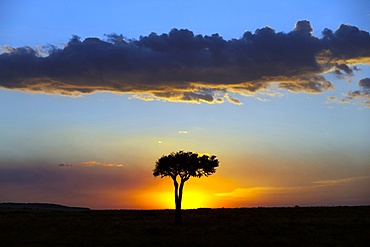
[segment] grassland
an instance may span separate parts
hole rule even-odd
[[[297,208],[259,208],[183,210],[183,225],[177,227],[174,223],[174,210],[102,210],[80,211],[9,208],[0,208],[0,246],[344,246],[370,246],[370,207],[301,207]]]

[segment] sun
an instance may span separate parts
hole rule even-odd
[[[182,208],[185,209],[193,209],[198,208],[207,207],[207,196],[203,193],[195,191],[190,191],[186,192],[185,190],[185,192],[182,199]]]
[[[192,190],[187,191],[185,188],[182,200],[182,209],[194,209],[206,207],[209,207],[209,200],[208,196],[204,193],[200,191]],[[174,192],[166,191],[167,192],[163,192],[156,196],[156,200],[155,204],[158,207],[165,209],[174,209],[175,205]]]
[[[135,207],[145,209],[175,209],[175,197],[174,188],[172,183],[168,183],[171,179],[161,179],[153,186],[144,188],[132,194],[131,200],[135,203]],[[214,192],[210,191],[201,183],[196,183],[195,181],[191,181],[189,184],[185,184],[183,192],[182,202],[181,207],[183,209],[187,209],[208,208],[217,206],[214,200]]]

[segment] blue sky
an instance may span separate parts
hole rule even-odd
[[[36,90],[30,86],[19,89],[6,86],[8,81],[0,76],[0,158],[0,201],[40,201],[98,208],[164,208],[172,206],[158,202],[148,205],[145,198],[161,198],[158,193],[172,193],[171,181],[154,179],[151,173],[157,158],[172,151],[187,150],[202,153],[214,153],[220,160],[220,167],[213,177],[200,180],[190,179],[183,195],[188,207],[218,207],[263,206],[369,204],[370,173],[369,155],[370,117],[368,105],[359,103],[369,101],[369,96],[348,98],[348,90],[355,92],[361,89],[359,81],[370,77],[369,50],[362,57],[336,63],[348,65],[353,74],[340,70],[340,76],[334,74],[335,66],[327,73],[321,74],[332,86],[313,93],[306,88],[287,90],[288,86],[306,84],[286,84],[276,76],[266,89],[262,87],[255,92],[228,88],[226,95],[213,84],[204,84],[196,93],[202,94],[202,87],[208,87],[215,100],[220,93],[224,103],[203,100],[193,103],[177,102],[164,91],[161,97],[150,91],[109,92],[81,93],[76,96],[64,96],[50,91]],[[365,1],[207,1],[107,1],[98,3],[87,1],[6,1],[0,2],[0,45],[5,53],[11,48],[29,46],[35,50],[48,44],[63,48],[68,46],[72,35],[78,35],[81,41],[90,37],[106,40],[105,34],[122,34],[125,39],[137,40],[154,32],[158,34],[169,33],[172,28],[185,29],[204,36],[217,33],[225,40],[240,39],[246,30],[252,33],[267,26],[278,32],[290,33],[298,21],[308,20],[313,29],[311,35],[320,39],[325,28],[335,31],[342,24],[348,24],[366,32],[370,32],[370,4]],[[228,101],[227,96],[237,100],[238,105]],[[267,76],[250,83],[263,83]],[[184,88],[174,87],[171,92],[179,92]],[[148,96],[152,101],[141,100]],[[187,188],[190,196],[186,199]]]
[[[240,37],[246,29],[254,31],[265,26],[270,26],[279,31],[287,32],[291,31],[298,20],[310,20],[314,30],[314,35],[318,36],[324,28],[336,29],[342,23],[356,26],[364,30],[369,30],[369,4],[365,0],[343,1],[238,1],[171,1],[167,0],[161,1],[137,1],[131,2],[114,1],[89,3],[85,1],[40,1],[1,1],[1,28],[3,34],[1,38],[2,44],[17,46],[32,45],[30,46],[50,44],[57,45],[67,42],[73,33],[83,38],[90,37],[101,37],[105,34],[116,33],[122,34],[128,38],[137,38],[141,35],[147,35],[152,32],[166,33],[173,28],[187,28],[197,34],[209,34],[218,33],[227,39]]]

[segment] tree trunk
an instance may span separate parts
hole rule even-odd
[[[182,215],[181,206],[183,190],[184,185],[184,181],[181,181],[180,186],[179,188],[178,183],[178,182],[174,180],[175,194],[175,224],[178,225],[182,224]]]
[[[181,205],[181,201],[179,200],[176,201],[175,217],[175,224],[177,225],[181,225],[182,223],[182,218]]]

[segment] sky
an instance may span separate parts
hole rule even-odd
[[[184,186],[183,208],[251,207],[365,205],[370,203],[370,3],[364,0],[342,1],[235,1],[64,1],[31,1],[3,0],[0,6],[0,202],[43,202],[102,209],[161,209],[174,208],[174,196],[172,179],[153,177],[155,162],[163,155],[182,150],[216,155],[220,163],[215,174],[205,178],[191,178]]]

